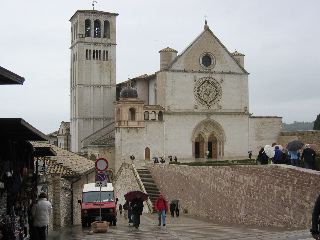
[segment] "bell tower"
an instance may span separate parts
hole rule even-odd
[[[114,103],[116,99],[116,21],[117,13],[113,13],[94,10],[79,10],[70,18],[71,26],[71,44],[70,48],[71,52],[70,81],[70,100],[71,108],[70,115],[71,151],[80,153],[82,140],[105,126],[114,120]]]

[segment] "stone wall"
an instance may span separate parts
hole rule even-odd
[[[124,204],[125,200],[124,196],[127,192],[137,190],[145,192],[144,186],[143,185],[138,175],[136,176],[135,177],[134,170],[135,172],[134,166],[133,164],[127,163],[123,163],[120,168],[116,175],[116,177],[114,181],[113,182],[114,189],[115,191],[115,195],[118,199],[118,204]],[[146,202],[144,202],[144,212],[149,212],[148,206]],[[140,185],[139,183],[140,180]]]
[[[319,131],[313,130],[315,131],[306,131],[286,132],[281,132],[281,133],[278,140],[279,144],[280,144],[284,146],[289,142],[293,140],[301,140],[302,142],[317,145],[316,150],[320,151],[320,131]]]
[[[82,193],[83,185],[88,183],[92,183],[95,182],[95,171],[92,172],[82,176],[78,179],[73,181],[72,185],[71,185],[73,192],[73,201],[72,205],[73,207],[72,211],[73,215],[73,223],[74,225],[78,225],[81,224],[81,207],[79,203],[78,204],[78,200],[82,200]]]
[[[72,193],[71,182],[65,179],[61,179],[60,201],[61,212],[60,221],[60,226],[67,226],[72,224]]]
[[[250,140],[250,145],[248,150],[252,151],[254,156],[258,154],[259,150],[266,145],[273,145],[271,144],[277,142],[279,136],[282,129],[282,118],[280,117],[259,117],[251,116],[250,119],[250,128],[249,132]]]
[[[316,198],[319,193],[315,188],[320,180],[320,172],[287,166],[280,165],[248,166],[200,167],[196,167],[169,165],[153,165],[149,164],[148,168],[160,190],[166,196],[169,201],[173,199],[180,199],[181,203],[181,210],[186,210],[190,214],[203,217],[207,217],[217,222],[224,223],[293,228],[306,228],[310,227],[311,215],[312,209]]]

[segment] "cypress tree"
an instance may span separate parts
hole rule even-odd
[[[320,130],[320,114],[318,114],[316,120],[314,121],[314,125],[313,130]]]

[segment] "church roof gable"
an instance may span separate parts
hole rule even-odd
[[[199,58],[203,52],[212,52],[216,59],[216,67],[213,68],[214,71],[223,71],[227,72],[231,71],[234,72],[238,72],[248,74],[248,72],[237,62],[233,56],[218,38],[214,34],[206,24],[205,28],[191,44],[178,55],[170,65],[169,70],[203,70],[199,63]],[[189,59],[188,61],[185,59]],[[225,63],[228,62],[228,64]]]

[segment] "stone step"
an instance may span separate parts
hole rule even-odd
[[[154,180],[151,178],[141,178],[141,180],[144,184],[145,182],[148,183],[154,183]]]
[[[142,173],[144,174],[139,174],[140,178],[152,178],[152,175],[150,174],[146,174]]]
[[[151,172],[147,169],[138,169],[136,170],[140,173],[141,172],[145,172],[149,173]]]
[[[156,195],[160,195],[160,193],[158,189],[148,189],[146,188],[147,193],[150,194]]]

